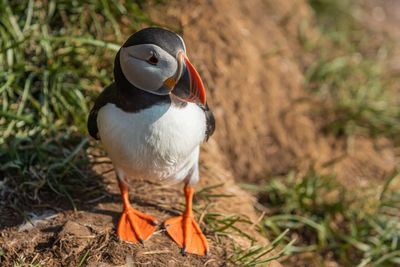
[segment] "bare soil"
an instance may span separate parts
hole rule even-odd
[[[239,246],[248,247],[250,240],[239,236],[228,237],[218,236],[211,230],[206,228],[202,218],[205,212],[221,212],[225,214],[241,213],[255,222],[257,218],[253,207],[254,199],[242,191],[233,181],[233,177],[223,169],[219,168],[218,158],[214,156],[213,161],[209,163],[201,162],[201,177],[208,177],[200,183],[199,188],[223,184],[208,193],[213,194],[234,195],[228,199],[220,198],[214,199],[215,207],[206,208],[210,201],[200,195],[196,197],[194,207],[200,211],[197,218],[209,242],[211,252],[206,256],[189,255],[183,256],[180,249],[167,235],[163,228],[159,227],[148,240],[145,245],[122,242],[118,240],[115,231],[122,209],[122,204],[119,191],[113,172],[103,176],[102,181],[93,186],[104,193],[100,196],[88,197],[79,189],[73,194],[74,200],[77,204],[77,212],[73,211],[66,198],[57,198],[53,200],[54,206],[38,207],[32,208],[36,215],[47,214],[47,219],[38,220],[32,219],[36,226],[32,228],[29,222],[22,223],[21,218],[16,218],[11,209],[6,209],[7,215],[2,220],[15,223],[15,226],[1,224],[0,236],[1,240],[0,251],[6,252],[0,259],[1,266],[12,266],[13,262],[17,262],[22,259],[25,263],[38,263],[42,261],[45,266],[76,266],[87,252],[86,260],[87,266],[102,264],[101,266],[141,266],[228,266],[228,260],[232,253],[232,237]],[[137,209],[157,218],[161,222],[167,219],[181,214],[184,208],[182,204],[184,200],[181,185],[167,187],[145,181],[132,180],[130,184],[130,200]],[[267,240],[260,236],[256,230],[248,224],[235,224],[246,233],[258,239],[261,244],[267,244]],[[96,172],[101,173],[112,168],[111,164],[103,164],[95,167]],[[52,203],[48,198],[45,202]]]
[[[267,177],[285,175],[294,168],[304,172],[312,165],[327,172],[335,171],[339,181],[352,188],[382,181],[394,167],[400,156],[391,142],[383,138],[376,140],[357,135],[351,150],[347,149],[346,140],[337,140],[321,134],[319,122],[312,119],[309,105],[300,99],[307,98],[307,92],[302,88],[303,72],[309,59],[299,44],[298,27],[304,20],[313,23],[312,13],[304,0],[281,1],[263,0],[230,1],[226,0],[197,0],[193,1],[177,1],[169,6],[159,6],[151,10],[152,20],[182,32],[191,60],[198,70],[207,87],[209,104],[215,115],[217,123],[216,133],[201,149],[201,181],[197,188],[223,184],[213,190],[215,194],[235,195],[228,198],[214,198],[215,204],[205,211],[241,214],[256,222],[260,216],[254,209],[256,199],[238,186],[235,182],[264,183]],[[250,245],[250,240],[239,236],[220,237],[206,227],[202,219],[203,210],[209,202],[205,199],[197,198],[196,206],[201,212],[196,216],[210,244],[210,256],[182,255],[179,249],[160,227],[144,246],[119,242],[116,237],[115,228],[122,210],[122,203],[113,173],[108,173],[96,185],[103,193],[100,198],[83,197],[78,193],[74,195],[78,211],[74,212],[66,198],[49,197],[54,199],[51,206],[37,207],[32,210],[41,214],[49,210],[57,216],[31,229],[18,231],[24,219],[11,208],[2,207],[0,222],[0,250],[5,252],[0,258],[0,266],[10,266],[21,258],[27,263],[44,262],[44,266],[76,266],[87,253],[84,266],[180,266],[226,266],[233,250],[231,239],[244,248]],[[131,180],[130,185],[130,199],[138,209],[162,221],[179,214],[183,211],[182,185],[165,187],[147,182]],[[258,234],[254,227],[244,224],[237,227],[257,238],[259,244],[267,244],[268,240]],[[92,168],[99,173],[112,167],[105,164]],[[335,163],[323,169],[323,164],[336,158]]]

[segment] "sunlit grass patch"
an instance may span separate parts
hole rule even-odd
[[[194,211],[200,216],[199,221],[202,226],[203,223],[206,227],[206,231],[210,232],[214,235],[214,239],[217,243],[221,242],[220,237],[228,237],[232,245],[232,250],[228,258],[228,262],[237,266],[257,266],[280,258],[287,254],[288,251],[295,240],[287,241],[285,238],[288,230],[282,232],[273,240],[269,243],[263,246],[257,243],[256,238],[243,231],[243,225],[256,229],[261,235],[265,234],[264,228],[258,223],[250,221],[244,214],[227,214],[220,212],[211,212],[207,209],[214,206],[216,198],[224,198],[235,197],[234,195],[218,194],[214,193],[213,190],[222,187],[223,183],[199,189],[195,194]],[[233,237],[241,237],[250,241],[250,247],[244,248],[236,245]],[[198,203],[201,198],[202,204]]]
[[[316,252],[321,255],[333,253],[334,259],[346,266],[362,266],[369,264],[376,266],[392,266],[400,263],[400,191],[392,187],[395,180],[400,178],[397,172],[390,177],[382,188],[368,188],[358,192],[346,189],[335,181],[332,176],[321,175],[311,169],[305,176],[298,176],[293,172],[284,179],[277,178],[273,179],[264,186],[245,185],[246,188],[258,191],[260,203],[267,207],[267,213],[263,222],[264,227],[271,233],[279,234],[285,229],[290,229],[289,237],[298,237],[297,242],[287,250],[292,253],[301,252]]]
[[[277,249],[280,250],[276,252],[278,245],[283,241],[285,236],[289,231],[288,229],[284,231],[267,245],[265,246],[258,246],[256,245],[246,249],[235,247],[233,255],[230,257],[229,261],[239,266],[244,266],[248,267],[253,266],[258,266],[272,261],[280,258],[287,254],[290,249],[292,245],[296,240],[294,239],[288,243],[284,247]]]
[[[319,116],[324,115],[323,130],[339,135],[344,134],[348,136],[356,132],[368,134],[372,136],[377,136],[382,135],[397,140],[400,133],[400,102],[388,88],[391,81],[385,80],[382,73],[384,66],[384,62],[377,60],[377,58],[368,59],[364,58],[358,53],[354,53],[330,59],[322,57],[314,62],[308,69],[306,73],[306,84],[318,98],[319,105],[314,108],[314,112]]]
[[[362,1],[336,0],[309,0],[310,5],[314,10],[316,21],[314,28],[322,36],[317,40],[303,40],[304,44],[313,54],[313,63],[306,67],[304,87],[311,92],[314,104],[312,110],[316,120],[324,118],[321,122],[322,128],[325,133],[331,133],[337,136],[341,135],[350,136],[355,133],[362,133],[372,136],[385,136],[399,142],[400,130],[400,102],[391,88],[396,79],[385,74],[386,67],[390,56],[390,43],[375,42],[373,35],[361,20],[359,15],[363,8]]]
[[[218,236],[242,236],[254,242],[256,240],[241,230],[235,225],[238,223],[243,223],[251,225],[252,223],[251,221],[238,214],[226,214],[219,212],[210,212],[209,209],[215,205],[215,199],[220,198],[227,198],[234,197],[234,195],[217,194],[212,191],[223,186],[223,184],[218,184],[211,186],[207,187],[197,190],[195,195],[194,202],[194,211],[200,215],[200,221],[204,223],[208,228],[212,230],[218,241]],[[203,200],[203,205],[199,206],[199,199]]]
[[[323,32],[329,34],[333,34],[341,32],[347,32],[352,29],[354,29],[354,21],[358,19],[360,11],[360,0],[308,0],[308,2],[313,11],[316,17]]]

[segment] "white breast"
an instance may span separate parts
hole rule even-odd
[[[112,104],[108,104],[101,108],[98,114],[97,121],[100,137],[116,169],[133,178],[146,179],[155,179],[167,183],[176,183],[182,181],[188,174],[190,170],[198,161],[199,147],[205,136],[206,125],[204,112],[195,104],[189,103],[184,107],[178,107],[168,104],[157,105],[136,113],[125,112]]]

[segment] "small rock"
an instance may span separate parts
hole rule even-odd
[[[64,238],[68,236],[72,237],[81,238],[92,238],[96,236],[92,234],[92,233],[89,228],[85,226],[72,221],[67,221],[64,225],[62,229],[59,234],[59,238]]]

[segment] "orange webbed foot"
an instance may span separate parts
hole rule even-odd
[[[172,218],[164,222],[164,226],[166,230],[169,235],[182,249],[183,254],[187,253],[191,253],[201,255],[206,255],[208,252],[208,245],[206,239],[201,230],[199,226],[196,222],[192,216],[187,216],[183,215]]]
[[[170,219],[164,222],[163,225],[169,235],[182,249],[182,253],[185,254],[186,252],[200,255],[204,255],[208,253],[208,246],[207,241],[201,230],[199,226],[194,219],[192,209],[193,188],[189,187],[185,187],[184,191],[186,200],[186,209],[182,216],[178,216]]]
[[[152,217],[142,213],[130,207],[127,208],[125,208],[120,219],[117,230],[117,234],[122,241],[135,242],[144,244],[144,241],[148,239],[149,236],[153,233],[156,228],[158,224],[156,219]]]
[[[144,241],[153,233],[156,228],[158,224],[157,220],[152,217],[142,213],[134,209],[131,205],[129,201],[128,193],[126,184],[119,180],[119,185],[124,204],[124,209],[121,217],[118,224],[117,230],[117,234],[123,242],[124,241],[142,243],[144,246]]]

